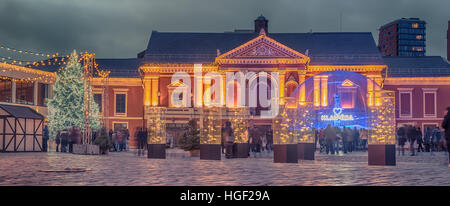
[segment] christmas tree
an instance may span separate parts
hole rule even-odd
[[[49,113],[47,117],[49,121],[48,125],[50,132],[50,137],[55,138],[57,131],[65,129],[69,129],[74,126],[79,128],[83,128],[83,105],[85,104],[83,100],[85,83],[84,80],[84,74],[82,66],[79,62],[77,54],[75,50],[71,55],[70,60],[68,63],[57,75],[56,81],[53,87],[53,98],[48,100],[48,109]],[[92,92],[90,92],[91,96],[88,103],[91,104],[92,112],[88,115],[92,123],[92,127],[95,131],[100,128],[100,122],[98,113],[99,109],[97,104],[93,100]],[[88,85],[87,85],[89,90],[93,89]]]
[[[180,147],[186,151],[200,149],[200,132],[198,128],[197,124],[195,120],[190,120],[187,125],[185,129],[185,133],[183,137],[179,140],[179,143]]]

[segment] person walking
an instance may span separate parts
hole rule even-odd
[[[410,150],[411,156],[415,156],[415,153],[414,144],[416,140],[416,129],[412,126],[408,126],[407,133],[407,137],[410,144]]]
[[[129,140],[130,134],[128,128],[125,128],[124,133],[124,141],[123,139],[124,143],[124,149],[125,151],[129,151]]]
[[[49,133],[48,127],[46,124],[43,130],[42,146],[42,150],[43,152],[47,152],[48,151],[48,147]]]
[[[117,131],[114,131],[112,134],[112,140],[115,153],[116,152],[119,150],[117,138]]]
[[[330,153],[330,154],[334,155],[335,153],[334,147],[336,136],[336,130],[329,125],[327,125],[327,127],[324,132],[325,136],[326,146],[326,154]]]
[[[225,154],[225,136],[223,132],[225,128],[225,125],[223,124],[222,123],[221,132],[222,130],[221,135],[221,150],[222,154]]]
[[[448,156],[448,167],[450,167],[450,107],[447,107],[447,113],[444,117],[444,119],[441,126],[444,130],[445,137],[447,150]]]
[[[348,134],[348,152],[353,152],[355,147],[354,148],[355,137],[354,139],[355,135],[352,129],[351,128],[347,128]]]
[[[254,124],[252,120],[250,123],[250,126],[248,130],[248,136],[249,152],[249,157],[251,156],[250,153],[253,153],[255,149],[254,148],[254,143],[255,139],[259,136],[259,131],[258,129],[254,127]]]
[[[346,154],[349,148],[349,143],[348,138],[349,140],[349,134],[348,130],[349,130],[348,128],[344,127],[342,132],[343,148],[343,153]]]
[[[57,134],[55,139],[56,147],[56,152],[59,152],[59,149],[61,141],[61,132],[59,131],[57,131]]]
[[[340,143],[342,139],[342,130],[338,127],[334,127],[331,129],[334,129],[336,134],[334,141],[334,149],[337,155],[338,154],[339,154],[341,148],[340,147]]]
[[[67,151],[67,147],[69,136],[68,130],[66,129],[64,129],[61,133],[61,152],[66,153]]]
[[[433,129],[432,134],[432,146],[434,151],[440,152],[440,145],[439,145],[441,137],[441,133],[438,127],[437,126]]]
[[[222,131],[222,135],[223,135],[226,142],[225,145],[226,149],[226,153],[225,157],[228,159],[233,157],[233,152],[234,136],[233,131],[231,127],[231,122],[226,120],[225,127]]]
[[[428,126],[425,131],[424,137],[423,139],[425,147],[425,152],[430,152],[431,145],[431,141],[432,137],[431,139],[432,134],[431,130]]]
[[[124,138],[123,132],[122,130],[118,130],[117,133],[117,138],[118,148],[120,152],[123,151],[123,138],[124,140],[123,136]]]
[[[367,150],[368,136],[368,131],[366,129],[362,129],[360,135],[361,133],[361,146],[363,151],[366,151]]]
[[[360,142],[360,133],[355,126],[352,133],[353,135],[353,151],[359,151],[357,150],[361,148],[359,146]]]
[[[419,126],[416,130],[416,139],[418,146],[418,152],[422,152],[420,151],[424,152],[423,143],[423,137],[422,132],[420,127]]]
[[[266,147],[267,151],[271,152],[273,148],[273,132],[271,128],[270,127],[266,133],[267,144]]]
[[[403,157],[405,155],[404,151],[404,147],[406,142],[406,129],[403,125],[402,127],[399,127],[397,131],[398,140],[398,144],[400,148],[399,153],[400,156],[400,151]]]
[[[319,151],[320,153],[324,152],[326,146],[325,145],[324,133],[324,129],[322,127],[319,131],[318,137],[319,139],[320,150]]]

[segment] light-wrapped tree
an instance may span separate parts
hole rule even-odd
[[[83,128],[83,110],[84,80],[83,69],[75,50],[73,52],[68,63],[57,75],[56,81],[53,87],[53,98],[48,100],[47,104],[49,113],[47,117],[49,121],[48,125],[50,132],[50,138],[55,138],[57,131],[74,127]],[[99,109],[98,105],[93,101],[92,92],[90,92],[91,96],[88,103],[91,104],[92,111],[89,115],[92,122],[93,131],[99,129],[101,124],[98,113]],[[87,87],[92,90],[91,86]]]

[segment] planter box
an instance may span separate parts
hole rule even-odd
[[[98,145],[79,144],[78,144],[74,144],[73,147],[73,154],[90,155],[98,155],[99,153],[99,149]]]
[[[207,160],[221,160],[221,145],[219,144],[201,144],[200,147],[200,159]]]
[[[200,157],[200,150],[198,149],[194,149],[196,150],[189,150],[189,156],[192,157]]]
[[[395,145],[368,145],[368,164],[371,165],[376,165],[387,166],[385,165],[395,166],[396,164],[396,150]]]
[[[296,144],[274,144],[274,162],[277,163],[298,163],[298,155],[297,151],[298,149],[298,145]]]
[[[148,144],[147,147],[147,156],[148,158],[159,159],[165,159],[166,157],[166,144]]]
[[[247,143],[235,143],[233,147],[233,158],[248,158],[249,152],[249,144]]]
[[[314,149],[315,144],[313,143],[298,143],[298,159],[303,160],[314,160],[315,156],[314,152],[315,147]]]

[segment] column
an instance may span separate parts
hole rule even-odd
[[[12,96],[11,99],[12,97],[11,101],[12,103],[16,103],[16,83],[17,82],[13,81],[11,83],[11,92]]]
[[[325,106],[324,107],[328,106],[328,101],[327,86],[328,76],[321,76],[321,106]]]
[[[209,76],[205,76],[204,79],[204,85],[205,89],[204,94],[204,104],[207,106],[211,106],[211,77]]]
[[[152,93],[151,92],[151,79],[144,79],[144,105],[147,106],[151,106]]]
[[[195,64],[194,67],[194,106],[197,107],[202,107],[203,105],[203,94],[202,96],[203,91],[202,72],[202,68],[201,64]]]
[[[38,83],[36,80],[33,85],[33,105],[38,105]],[[43,95],[42,93],[41,95]]]
[[[315,76],[313,77],[314,89],[314,99],[313,97],[314,101],[314,105],[315,107],[319,107],[320,105],[320,76]]]
[[[280,101],[279,102],[281,105],[284,104],[284,95],[285,91],[284,93],[285,87],[285,71],[280,71],[279,74],[279,97]]]
[[[151,79],[151,98],[152,106],[158,106],[159,104],[158,98],[159,80],[159,76],[152,76]]]

